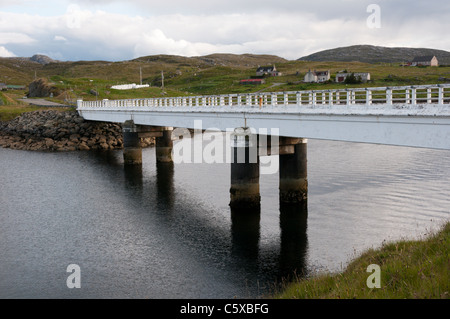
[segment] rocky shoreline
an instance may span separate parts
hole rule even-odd
[[[42,110],[33,112],[25,113],[21,116],[7,122],[0,122],[0,147],[19,150],[36,151],[66,152],[71,151],[106,150],[114,150],[123,148],[123,139],[122,128],[120,124],[110,123],[85,121],[77,112],[73,111]],[[155,144],[154,138],[141,139],[141,147],[147,147]]]

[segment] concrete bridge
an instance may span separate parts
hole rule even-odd
[[[189,137],[193,133],[206,131],[229,132],[231,153],[231,207],[250,207],[259,206],[260,200],[259,190],[260,156],[269,155],[279,155],[280,199],[281,203],[304,202],[307,198],[307,138],[441,149],[450,150],[450,84],[437,85],[363,88],[347,89],[201,96],[189,96],[141,99],[89,101],[77,101],[77,111],[86,120],[122,123],[124,135],[124,163],[133,165],[142,163],[142,153],[139,143],[139,137],[156,137],[156,152],[158,162],[173,162],[173,140]]]

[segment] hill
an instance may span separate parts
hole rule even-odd
[[[440,64],[450,65],[450,52],[441,50],[422,48],[417,48],[395,47],[396,48],[366,45],[356,45],[354,46],[342,47],[318,52],[298,59],[301,61],[331,61],[350,62],[355,61],[367,63],[376,63],[380,62],[389,63],[394,63],[411,61],[415,56],[424,56],[435,55],[438,59]]]

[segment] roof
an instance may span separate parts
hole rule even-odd
[[[329,73],[329,71],[313,71],[309,70],[307,73],[307,74],[310,73],[317,76],[327,76]]]
[[[428,56],[425,56],[415,57],[412,62],[419,62],[430,61],[436,56],[431,56],[432,55]]]
[[[268,66],[266,67],[259,67],[257,70],[257,72],[270,72],[274,70],[274,66]]]

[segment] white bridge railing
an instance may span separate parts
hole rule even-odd
[[[441,105],[450,103],[450,84],[440,84],[438,85],[428,85],[392,87],[356,88],[329,90],[320,90],[262,93],[236,94],[174,97],[156,98],[115,100],[88,101],[78,100],[77,103],[78,109],[89,108],[106,108],[139,107],[229,107],[237,106],[254,108],[257,107],[261,108],[271,106],[306,105],[310,106],[329,105],[346,105],[363,104],[367,105],[378,104],[384,104],[388,105],[399,104],[409,104],[413,105],[422,104],[436,104]]]

